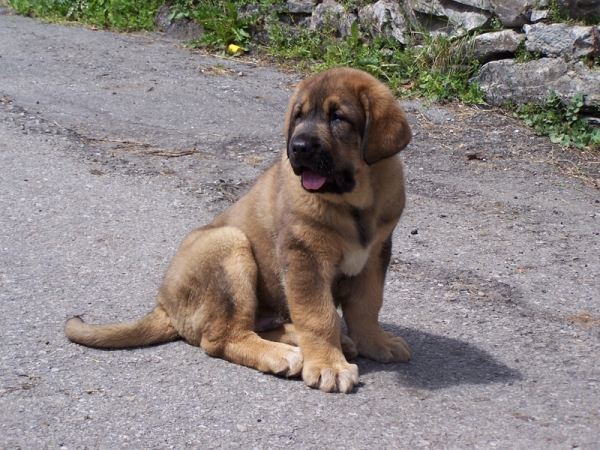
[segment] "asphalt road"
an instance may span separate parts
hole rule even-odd
[[[358,359],[362,384],[351,395],[329,394],[307,388],[302,381],[277,378],[206,356],[202,351],[183,342],[121,351],[94,350],[70,343],[62,333],[65,319],[79,313],[89,322],[135,319],[151,309],[166,266],[186,232],[207,222],[243,193],[281,150],[283,113],[298,76],[280,73],[275,68],[202,56],[158,35],[132,36],[41,23],[2,12],[0,23],[0,449],[229,448],[412,448],[600,449],[600,255],[599,193],[589,178],[556,162],[574,158],[498,112],[404,102],[415,136],[404,155],[408,171],[408,207],[397,229],[381,320],[385,328],[405,337],[414,355],[409,364],[382,365]]]

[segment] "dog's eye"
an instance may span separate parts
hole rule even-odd
[[[333,112],[331,116],[331,121],[334,122],[342,122],[347,121],[344,116],[342,116],[339,112],[335,111],[337,112]]]

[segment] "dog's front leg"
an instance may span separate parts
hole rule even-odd
[[[407,362],[410,358],[409,346],[404,339],[381,329],[378,319],[379,312],[383,301],[383,293],[385,277],[391,254],[391,238],[375,248],[362,272],[352,279],[349,295],[341,301],[344,318],[348,329],[348,334],[356,346],[359,355],[381,363],[398,362]]]
[[[288,258],[284,282],[291,317],[298,335],[298,340],[304,356],[304,363],[302,375],[306,385],[328,392],[338,392],[349,393],[358,383],[358,367],[347,362],[342,351],[340,337],[340,318],[335,307],[331,291],[331,285],[335,268],[331,261],[321,259],[311,252],[295,249],[287,252]]]

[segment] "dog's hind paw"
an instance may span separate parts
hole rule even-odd
[[[408,362],[410,358],[410,350],[408,345],[405,340],[400,337],[396,336],[392,333],[382,331],[378,339],[372,339],[368,341],[364,340],[358,340],[357,347],[359,355],[380,363],[385,363]]]
[[[342,333],[341,338],[341,345],[342,351],[347,360],[350,360],[358,357],[358,351],[353,341],[349,337]]]
[[[298,347],[292,347],[291,351],[290,351],[286,357],[287,363],[288,361],[288,366],[284,373],[277,373],[277,375],[288,377],[295,377],[300,375],[302,371],[303,367],[303,355],[301,349]]]

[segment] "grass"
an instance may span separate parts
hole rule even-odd
[[[594,15],[588,14],[578,19],[576,19],[570,16],[568,9],[563,6],[558,0],[552,0],[549,5],[548,10],[550,11],[552,22],[556,23],[573,24],[588,25],[586,26],[598,25],[600,22],[600,17]]]
[[[263,25],[257,15],[239,13],[241,7],[252,3],[265,13],[275,4],[277,0],[254,0],[249,2],[218,0],[175,0],[171,8],[169,19],[186,18],[200,23],[205,29],[200,39],[190,44],[194,46],[223,51],[232,43],[247,49],[251,41],[251,34],[262,28],[268,29],[272,41],[265,52],[282,60],[291,60],[301,68],[314,72],[341,65],[362,69],[387,82],[397,95],[425,97],[433,101],[448,101],[457,98],[467,103],[483,103],[483,94],[476,85],[469,84],[468,79],[477,71],[477,64],[471,63],[463,50],[469,37],[453,41],[440,37],[435,38],[414,30],[407,45],[402,45],[393,39],[383,38],[372,39],[360,35],[357,24],[353,24],[351,36],[344,39],[337,38],[335,30],[312,31],[305,28],[292,29],[278,20],[274,14]],[[154,15],[164,0],[9,0],[14,8],[21,14],[53,20],[77,21],[100,28],[110,28],[118,30],[149,29],[154,28]],[[363,1],[348,2],[348,7],[358,7]]]
[[[223,52],[232,43],[247,50],[252,41],[252,35],[265,28],[269,32],[270,44],[260,50],[289,66],[311,73],[338,66],[355,67],[366,71],[387,83],[396,95],[404,97],[424,97],[431,101],[443,102],[457,99],[467,104],[483,104],[483,93],[476,84],[467,82],[479,69],[479,63],[471,57],[472,36],[450,39],[439,36],[433,37],[421,30],[411,28],[405,45],[392,38],[374,38],[360,33],[357,23],[352,24],[350,37],[340,38],[336,29],[314,31],[303,27],[291,27],[280,21],[281,12],[273,12],[273,5],[281,4],[283,0],[173,0],[169,19],[189,19],[200,23],[205,30],[201,38],[190,45]],[[121,30],[153,30],[155,13],[165,0],[0,0],[0,4],[7,1],[21,14],[57,21],[75,21],[101,28]],[[523,120],[541,135],[549,135],[552,141],[567,147],[600,147],[600,131],[578,116],[584,98],[579,94],[565,104],[553,93],[546,102],[512,107],[515,116]],[[554,21],[572,23],[557,1],[553,0],[550,7]],[[537,59],[540,55],[528,52],[522,43],[514,58],[522,62]],[[369,0],[346,0],[341,3],[353,10],[373,1]],[[240,13],[250,6],[262,14]],[[493,29],[503,28],[497,20],[491,24]]]
[[[9,0],[10,4],[20,14],[59,22],[70,21],[79,22],[100,28],[110,28],[123,31],[136,30],[150,30],[154,28],[154,19],[158,8],[163,4],[164,0]]]
[[[590,125],[587,119],[580,117],[579,113],[584,104],[584,96],[580,93],[575,96],[565,105],[553,91],[545,103],[534,103],[518,107],[514,112],[515,117],[519,118],[535,129],[537,135],[548,135],[552,141],[566,147],[574,146],[580,148],[588,147],[592,149],[600,147],[600,130]]]
[[[219,48],[223,50],[230,44],[235,44],[247,51],[247,46],[251,39],[250,32],[250,28],[256,21],[259,18],[254,14],[240,15],[234,3],[223,3],[219,5],[207,5],[202,8],[196,8],[189,11],[188,16],[191,19],[199,23],[205,28],[201,38],[197,41],[191,44],[197,46],[205,45],[212,48]]]
[[[523,40],[519,45],[515,53],[514,59],[518,62],[526,62],[539,59],[541,58],[541,54],[538,52],[531,52],[526,49],[525,40]]]
[[[448,101],[456,98],[466,103],[483,103],[483,94],[476,84],[471,84],[467,81],[478,70],[478,64],[470,60],[466,49],[469,43],[469,37],[453,41],[440,37],[432,37],[422,33],[413,33],[410,43],[403,45],[392,38],[381,38],[370,39],[360,36],[357,23],[352,24],[351,35],[343,39],[337,39],[335,30],[322,30],[318,32],[302,28],[293,29],[286,25],[276,23],[269,26],[271,41],[267,52],[271,55],[284,60],[294,59],[311,72],[317,72],[340,65],[362,69],[385,81],[397,95],[405,96],[425,97],[433,101]]]

